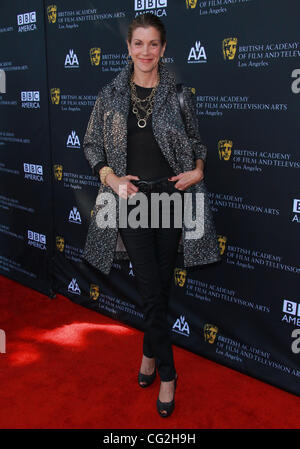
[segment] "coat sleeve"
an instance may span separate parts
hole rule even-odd
[[[85,156],[89,163],[95,175],[98,175],[97,168],[100,164],[107,165],[106,155],[104,149],[103,126],[104,121],[103,116],[103,104],[104,106],[103,98],[100,91],[96,100],[91,113],[88,123],[86,131],[83,142],[83,148]]]
[[[207,154],[207,148],[202,141],[199,130],[199,126],[196,111],[196,105],[195,96],[189,87],[183,85],[184,107],[184,111],[186,122],[186,129],[187,133],[190,138],[195,158],[194,160],[201,159],[205,162]]]
[[[95,176],[99,176],[99,172],[102,167],[107,166],[107,162],[99,162],[94,166],[93,171],[95,175]]]

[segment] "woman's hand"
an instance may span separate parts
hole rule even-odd
[[[137,180],[141,179],[137,176],[132,175],[128,175],[121,177],[119,177],[113,173],[109,173],[106,177],[105,181],[119,196],[125,199],[136,193],[140,189],[130,182],[130,180]]]
[[[203,168],[199,167],[197,167],[193,170],[183,172],[177,175],[170,178],[167,178],[171,181],[179,181],[173,186],[176,188],[183,191],[185,190],[192,185],[197,183],[201,181],[204,177],[204,175]]]

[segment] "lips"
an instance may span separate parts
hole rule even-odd
[[[139,60],[144,63],[148,63],[152,61],[152,59],[146,59],[140,58]]]

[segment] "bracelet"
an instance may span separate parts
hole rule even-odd
[[[101,183],[107,186],[108,184],[106,182],[106,176],[110,173],[114,173],[113,169],[111,167],[105,166],[101,168],[100,173],[100,177]]]

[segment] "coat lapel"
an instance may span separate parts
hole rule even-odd
[[[163,66],[160,66],[159,70],[160,80],[155,97],[153,111],[153,121],[155,122],[160,109],[166,100],[173,81],[171,73]]]
[[[174,156],[174,148],[171,149],[167,139],[167,134],[169,124],[168,119],[169,115],[168,108],[164,109],[170,92],[175,84],[175,78],[164,66],[160,66],[160,82],[155,97],[152,118],[152,127],[154,136],[165,158],[175,173],[178,174],[180,170]]]

